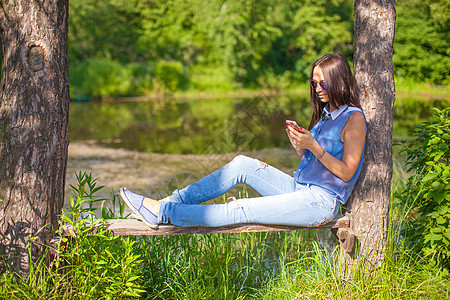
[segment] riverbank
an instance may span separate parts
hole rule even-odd
[[[183,99],[204,99],[227,98],[252,98],[264,96],[268,97],[281,96],[306,95],[309,94],[309,90],[307,86],[296,89],[280,90],[275,89],[259,90],[242,90],[230,92],[218,91],[188,91],[169,93],[150,93],[140,96],[131,96],[116,98],[117,101],[122,101],[126,102],[131,101],[143,101],[166,98]],[[450,95],[449,88],[444,86],[434,87],[427,84],[419,84],[415,87],[399,84],[401,85],[396,85],[396,99],[403,99],[418,98],[428,100],[437,100],[450,101]]]

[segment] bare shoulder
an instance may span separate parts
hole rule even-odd
[[[362,113],[358,112],[355,112],[349,116],[347,123],[345,127],[350,127],[355,128],[361,130],[363,127],[365,132],[366,124],[365,119]]]
[[[360,123],[362,122],[365,126],[365,120],[364,115],[360,112],[353,112],[349,117],[348,121]]]
[[[344,140],[346,135],[347,136],[351,136],[353,137],[358,136],[362,138],[362,140],[364,140],[366,133],[366,124],[365,119],[363,114],[359,112],[355,112],[349,116],[348,120],[343,130],[342,135],[342,139]]]

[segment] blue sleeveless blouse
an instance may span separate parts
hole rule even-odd
[[[358,167],[353,177],[347,182],[338,177],[329,171],[320,161],[316,161],[314,154],[307,149],[299,164],[297,169],[294,173],[294,177],[295,181],[301,184],[308,184],[318,186],[337,196],[338,200],[344,204],[347,200],[360,174],[364,155],[363,151]],[[341,133],[350,115],[356,112],[364,113],[360,109],[343,105],[340,108],[329,113],[327,108],[323,109],[327,117],[323,118],[310,130],[313,137],[326,151],[337,159],[342,160],[344,143],[341,140]]]

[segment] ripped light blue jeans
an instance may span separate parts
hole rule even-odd
[[[310,226],[316,226],[334,218],[339,208],[339,202],[336,196],[317,186],[309,186],[297,183],[293,177],[256,159],[239,155],[226,165],[196,182],[180,190],[175,190],[168,200],[161,201],[161,206],[158,218],[158,223],[171,224],[179,226],[194,226],[217,227],[233,224],[246,223]],[[263,197],[239,199],[223,204],[202,205],[200,203],[220,196],[232,189],[236,184],[241,182],[247,184]]]

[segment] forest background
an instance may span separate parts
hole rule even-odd
[[[123,96],[141,96],[164,92],[197,92],[220,93],[232,91],[265,89],[286,90],[306,89],[310,64],[325,53],[337,51],[343,53],[351,63],[353,52],[353,0],[282,0],[236,0],[232,1],[168,0],[109,0],[105,1],[85,0],[70,0],[69,25],[69,56],[71,97],[88,96],[99,98]],[[449,82],[449,2],[445,0],[396,0],[397,18],[394,52],[394,63],[397,91],[447,91]]]

